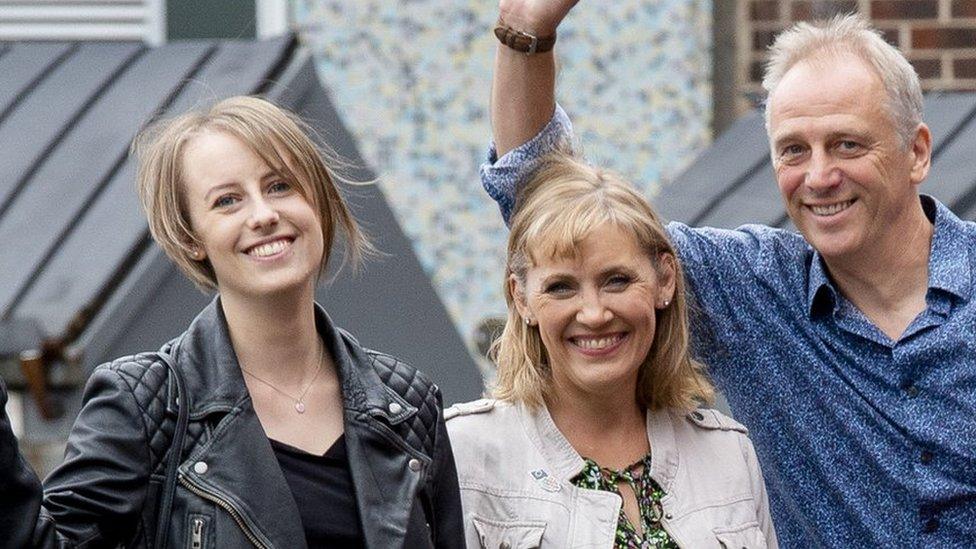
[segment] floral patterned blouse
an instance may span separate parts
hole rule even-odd
[[[601,467],[595,461],[584,457],[585,464],[582,472],[572,479],[574,485],[581,488],[608,491],[619,495],[618,482],[627,482],[636,494],[642,528],[643,536],[639,535],[627,517],[622,506],[619,515],[615,538],[615,549],[678,549],[677,544],[661,525],[662,511],[660,500],[665,496],[665,491],[650,477],[651,457],[649,452],[644,458],[621,471]]]

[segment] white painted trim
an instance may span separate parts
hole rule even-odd
[[[23,439],[24,428],[23,407],[23,403],[21,394],[16,392],[8,392],[8,399],[5,410],[11,425],[14,436],[19,439]]]
[[[261,39],[279,36],[288,32],[289,28],[288,0],[256,0],[256,38]]]
[[[52,22],[74,23],[95,20],[110,22],[123,21],[121,22],[141,21],[145,15],[145,11],[142,6],[134,5],[117,6],[103,5],[72,5],[68,6],[48,5],[29,6],[21,5],[12,6],[0,4],[0,19],[6,23],[12,23],[17,22],[26,24]]]
[[[137,41],[145,39],[146,31],[145,25],[142,21],[135,23],[104,23],[76,24],[36,24],[8,23],[0,22],[0,40],[43,40],[47,39],[68,40],[130,40]]]
[[[166,0],[145,0],[145,39],[146,43],[152,46],[158,46],[164,44],[168,39],[167,31]]]

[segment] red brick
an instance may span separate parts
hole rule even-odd
[[[916,49],[938,49],[961,48],[971,48],[976,47],[976,28],[971,27],[967,28],[963,27],[944,27],[940,28],[929,28],[913,29],[912,34],[912,46]]]
[[[952,17],[976,17],[976,0],[953,0],[951,12]]]
[[[963,58],[953,60],[953,67],[954,77],[957,78],[976,79],[976,58]]]
[[[879,28],[885,41],[892,45],[896,47],[900,47],[900,33],[898,29],[890,28]]]
[[[853,13],[858,11],[858,2],[855,0],[805,0],[794,2],[792,10],[792,17],[794,21],[805,21],[817,19],[828,19],[836,15],[843,14]]]
[[[780,12],[779,9],[779,2],[775,0],[753,0],[750,5],[750,17],[752,21],[775,21],[779,19]]]
[[[872,19],[894,19],[903,20],[930,19],[938,17],[938,8],[939,2],[936,0],[873,0],[870,5]]]
[[[911,63],[921,79],[936,79],[941,78],[942,73],[941,68],[941,61],[938,59],[912,59]]]

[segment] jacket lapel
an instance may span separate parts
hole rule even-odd
[[[297,506],[264,431],[249,401],[235,412],[228,415],[218,424],[211,439],[181,466],[181,472],[190,483],[221,499],[230,505],[237,517],[252,534],[269,547],[284,548],[306,548],[306,541]]]
[[[418,489],[431,461],[430,457],[411,447],[393,430],[394,426],[412,417],[417,409],[385,386],[373,368],[371,359],[353,338],[335,328],[323,311],[319,308],[319,331],[328,345],[340,375],[345,410],[344,425],[351,476],[354,484],[361,524],[367,547],[400,547],[404,543]],[[391,415],[390,406],[395,403],[399,412]]]

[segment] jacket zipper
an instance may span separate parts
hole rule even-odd
[[[191,549],[202,549],[203,545],[202,538],[203,540],[203,526],[204,522],[203,519],[195,518],[192,522],[191,529]]]
[[[212,494],[190,483],[184,475],[179,474],[179,483],[195,494],[216,504],[230,514],[245,535],[252,544],[260,549],[270,549],[259,540],[245,523],[237,511],[228,503],[215,494]]]

